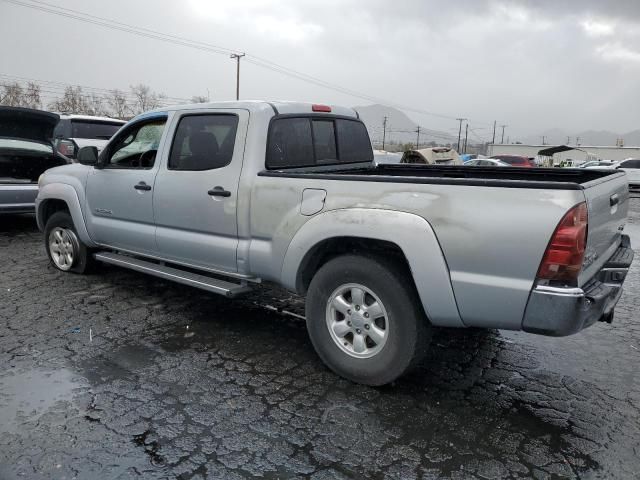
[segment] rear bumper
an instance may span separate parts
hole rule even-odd
[[[522,329],[527,332],[552,336],[566,336],[577,332],[591,325],[597,321],[611,322],[613,315],[614,309],[623,291],[622,286],[634,257],[634,253],[630,246],[630,241],[628,235],[623,235],[621,245],[614,254],[598,273],[581,288],[566,287],[562,288],[539,285],[534,288],[529,299],[523,320]]]

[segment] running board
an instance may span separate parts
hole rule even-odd
[[[246,285],[233,283],[207,276],[194,273],[120,254],[108,252],[100,252],[93,255],[95,259],[101,262],[126,268],[201,289],[231,298],[244,293],[251,291],[250,287]]]

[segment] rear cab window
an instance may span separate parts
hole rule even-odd
[[[640,160],[635,159],[631,159],[629,160],[624,161],[620,164],[620,168],[628,168],[635,169],[640,168]]]
[[[95,139],[100,139],[109,140],[122,126],[122,124],[118,123],[78,120],[71,120],[71,131],[70,138]]]
[[[351,118],[325,115],[282,116],[273,119],[270,126],[267,145],[266,164],[267,169],[274,169],[317,166],[367,162],[373,162],[373,151],[366,127],[361,121]]]

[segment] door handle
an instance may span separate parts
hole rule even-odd
[[[206,192],[211,196],[229,197],[231,196],[231,192],[224,189],[223,187],[218,186]]]
[[[617,194],[615,194],[610,197],[610,206],[612,207],[618,204],[620,199],[619,195]]]
[[[136,186],[135,184],[134,189],[138,190],[149,191],[153,188],[152,187],[144,182],[140,181]]]

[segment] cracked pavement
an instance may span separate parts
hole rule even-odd
[[[635,260],[612,325],[599,323],[574,336],[563,338],[541,337],[518,332],[438,330],[426,361],[419,370],[384,389],[353,385],[329,372],[315,355],[305,331],[302,300],[269,285],[239,300],[231,300],[129,271],[104,266],[88,277],[58,272],[48,264],[33,216],[0,216],[0,479],[142,478],[163,479],[309,478],[314,479],[379,478],[425,479],[438,478],[636,478],[640,469],[640,383],[637,366],[640,360],[640,268]],[[640,199],[632,199],[628,229],[637,252],[640,245]]]

